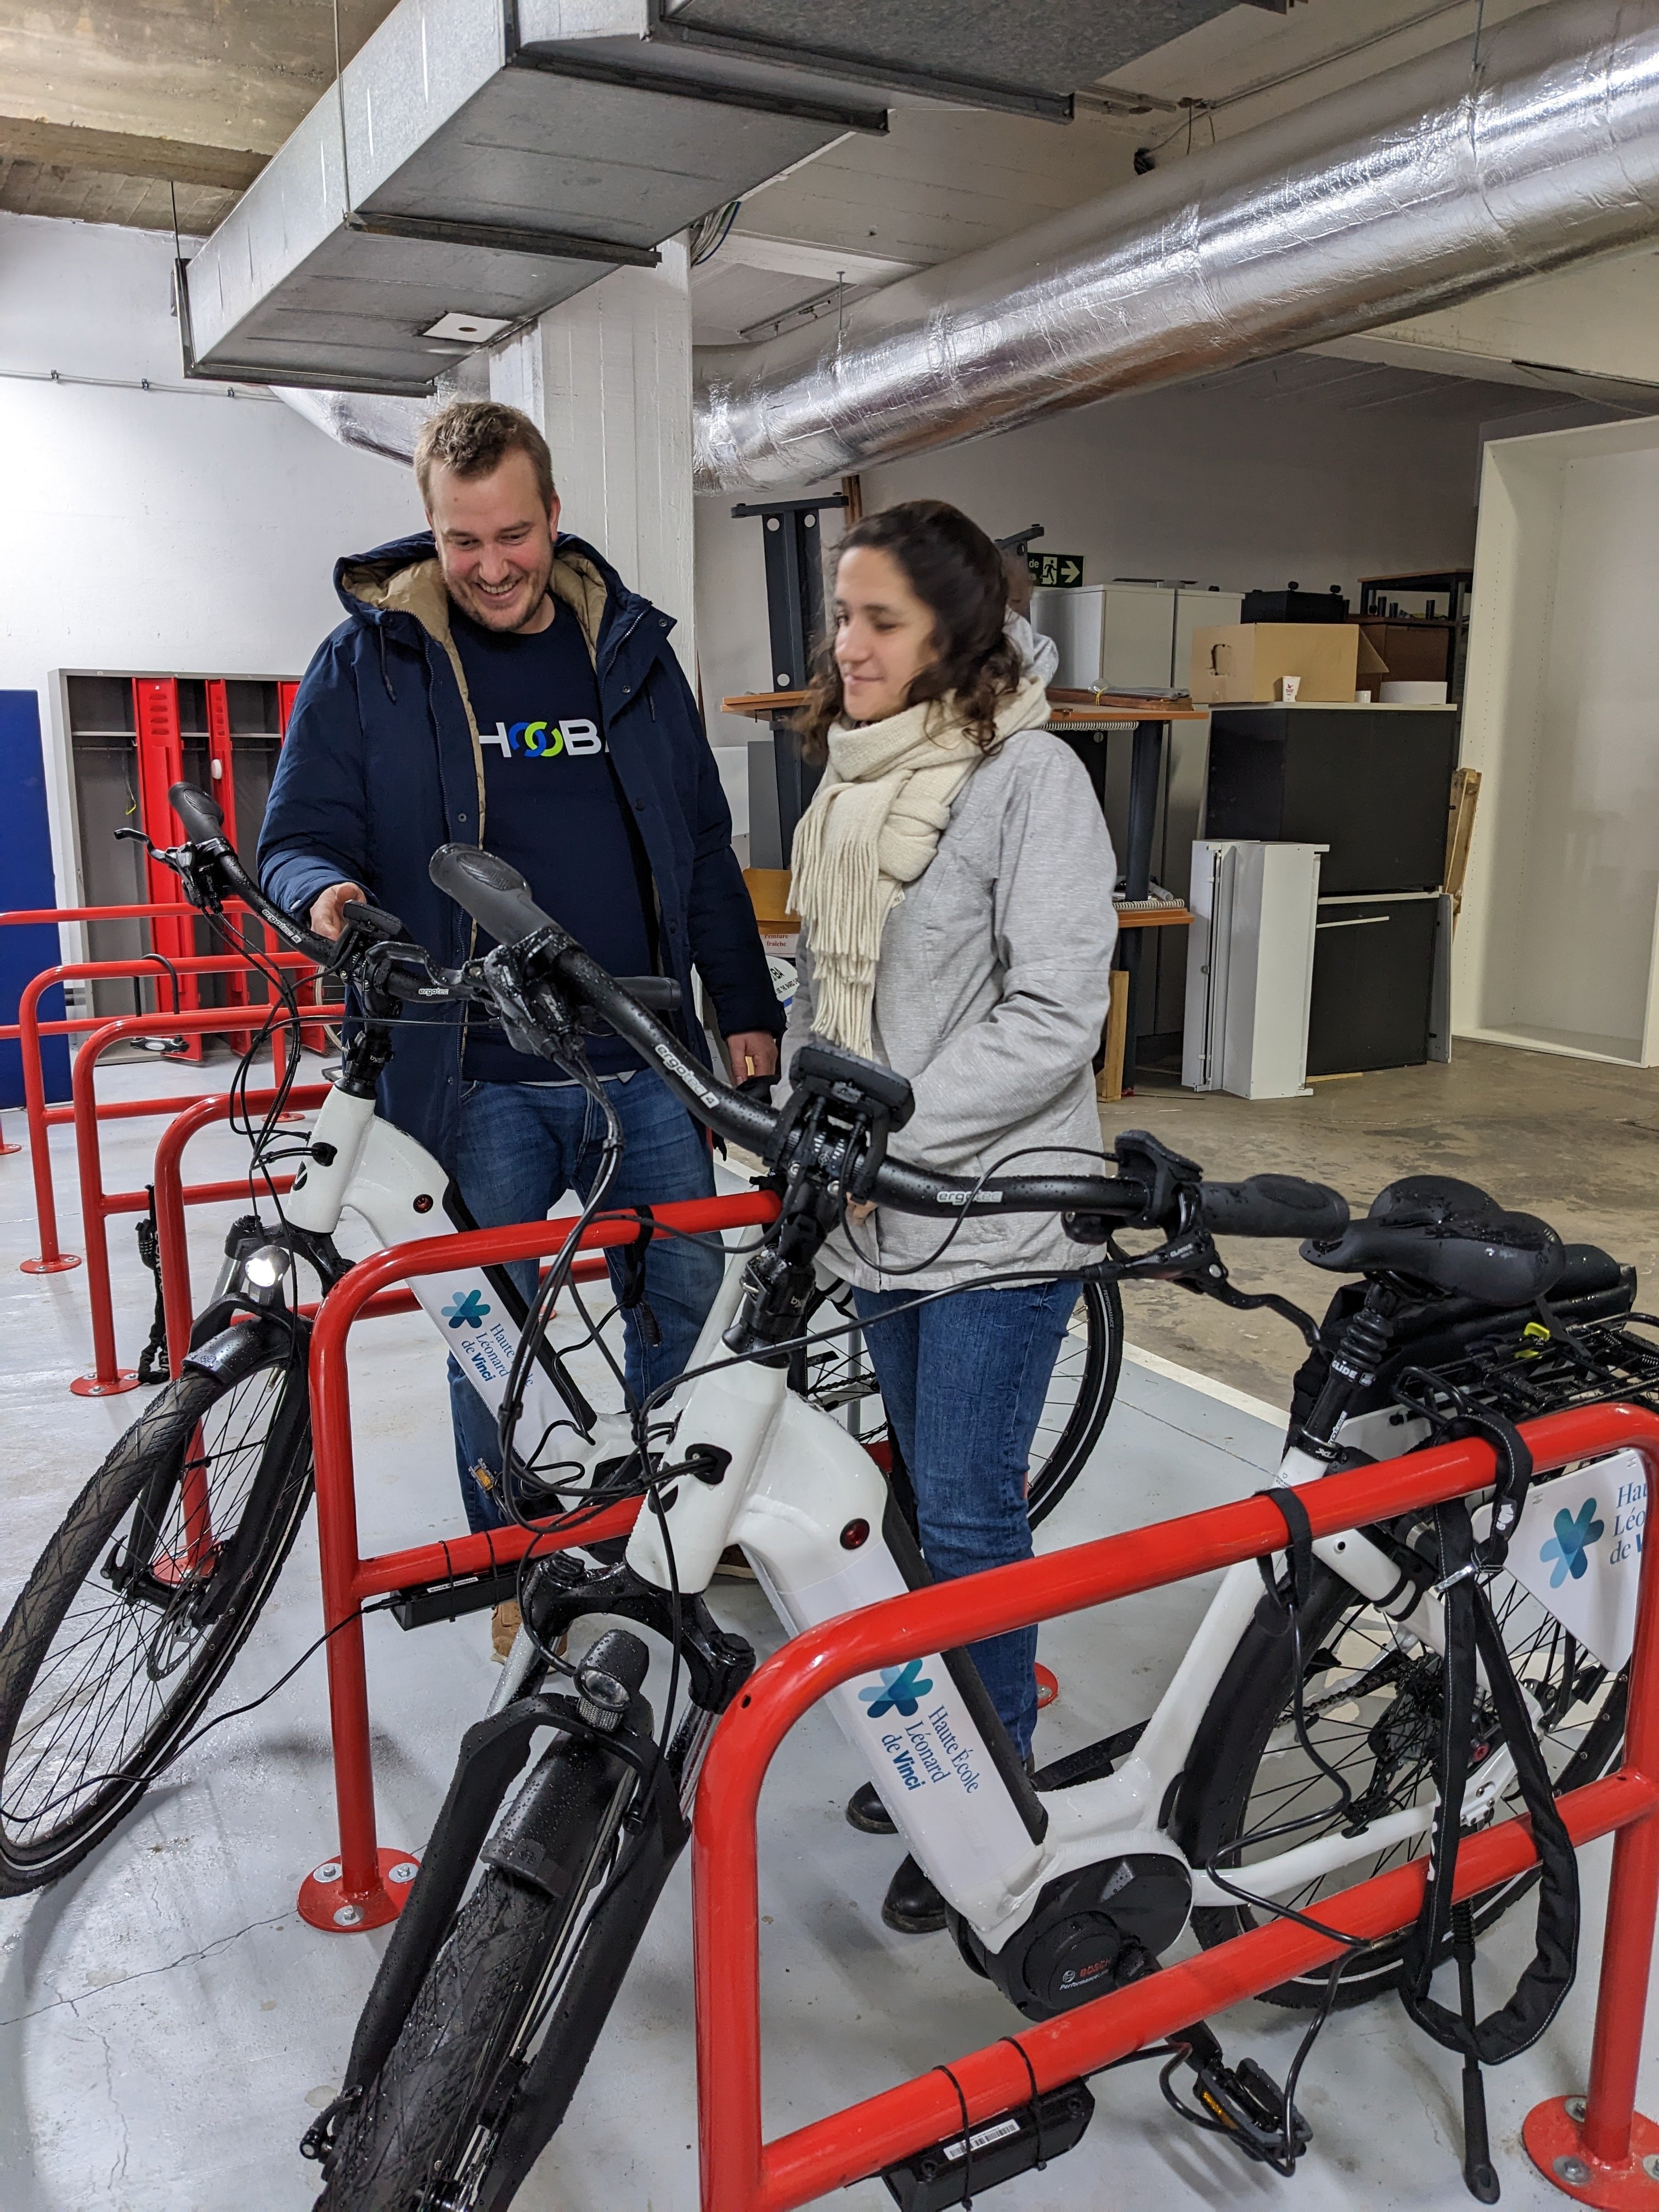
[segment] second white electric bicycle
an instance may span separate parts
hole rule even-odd
[[[557,1497],[539,1497],[531,1451],[514,1510],[533,1521],[631,1492],[645,1503],[621,1557],[562,1553],[532,1564],[522,1585],[526,1626],[497,1711],[473,1729],[356,2035],[342,2095],[307,2139],[325,2169],[319,2212],[505,2207],[564,2114],[687,1830],[703,1748],[752,1664],[748,1646],[718,1626],[702,1596],[727,1544],[741,1544],[781,1622],[795,1632],[915,1586],[927,1574],[872,1458],[837,1422],[789,1390],[788,1367],[817,1297],[814,1261],[850,1197],[949,1221],[975,1210],[1054,1210],[1097,1242],[1127,1225],[1163,1238],[1138,1258],[1109,1243],[1101,1275],[1178,1279],[1232,1298],[1213,1234],[1310,1237],[1310,1255],[1363,1282],[1328,1318],[1282,1480],[1293,1487],[1356,1451],[1406,1451],[1429,1431],[1400,1374],[1523,1344],[1539,1297],[1638,1365],[1643,1348],[1620,1332],[1634,1285],[1613,1262],[1464,1187],[1424,1178],[1393,1187],[1357,1224],[1336,1193],[1288,1177],[1218,1185],[1139,1132],[1118,1139],[1117,1176],[943,1178],[889,1157],[910,1109],[908,1085],[890,1072],[826,1047],[802,1050],[782,1115],[720,1085],[531,901],[523,881],[487,854],[452,845],[434,857],[433,876],[499,943],[469,986],[493,1002],[514,1042],[583,1076],[580,1030],[597,1018],[631,1042],[697,1116],[763,1155],[779,1179],[783,1211],[714,1316],[660,1428],[641,1416],[629,1456],[547,1478]],[[964,1653],[939,1652],[847,1684],[829,1699],[902,1838],[944,1896],[962,1955],[1030,2019],[1046,2018],[1139,1975],[1190,1925],[1206,1944],[1423,1847],[1436,1814],[1431,1771],[1448,1638],[1438,1566],[1420,1527],[1395,1525],[1320,1542],[1304,1567],[1292,1633],[1252,1567],[1230,1573],[1150,1721],[1028,1778]],[[1492,1605],[1557,1790],[1615,1766],[1622,1738],[1625,1652],[1591,1650],[1516,1571],[1492,1577]],[[1487,1699],[1460,1810],[1468,1826],[1514,1804],[1517,1765]],[[1213,2070],[1255,2155],[1294,2164],[1300,2121],[1240,2074]],[[629,1627],[610,1627],[573,1670],[556,1656],[567,1631],[586,1616],[648,1626],[674,1655],[661,1726],[643,1693],[648,1648]],[[1401,1948],[1383,1943],[1354,1958],[1340,1993],[1350,2003],[1398,1981]],[[1278,1992],[1287,2003],[1329,2004],[1338,1989],[1322,1978]],[[1527,1886],[1519,1881],[1481,1901],[1490,1921]],[[534,1440],[534,1419],[508,1413],[502,1438]]]

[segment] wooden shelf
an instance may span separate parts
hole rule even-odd
[[[1168,701],[1104,693],[1091,696],[1088,704],[1079,703],[1074,694],[1058,702],[1050,697],[1049,726],[1207,720],[1210,709]],[[727,696],[720,702],[722,713],[763,720],[805,705],[808,695],[803,690]]]

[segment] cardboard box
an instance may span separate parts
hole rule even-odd
[[[1200,629],[1194,634],[1189,689],[1194,705],[1273,702],[1280,679],[1290,675],[1299,678],[1298,703],[1352,703],[1359,679],[1387,673],[1384,665],[1353,623],[1255,623]]]

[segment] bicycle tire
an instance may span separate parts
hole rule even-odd
[[[386,2064],[341,2124],[314,2212],[416,2212],[448,2179],[443,2170],[459,2135],[473,2115],[467,2107],[493,2084],[481,2079],[513,2024],[514,2008],[525,1984],[526,1962],[538,1958],[559,1918],[560,1905],[544,1893],[493,1869],[486,1869],[424,1978]]]
[[[1085,1319],[1081,1335],[1068,1329],[1034,1442],[1027,1496],[1030,1522],[1036,1528],[1054,1510],[1076,1480],[1097,1442],[1114,1401],[1121,1372],[1123,1348],[1123,1319],[1120,1293],[1115,1283],[1081,1285],[1079,1301]],[[849,1378],[848,1361],[833,1352],[822,1355],[809,1371],[808,1399],[832,1412],[854,1397],[877,1395],[872,1376],[862,1393]],[[866,1444],[879,1443],[886,1433],[884,1422],[860,1434]]]
[[[1285,1726],[1291,1705],[1291,1638],[1273,1631],[1258,1613],[1236,1648],[1194,1740],[1170,1832],[1195,1867],[1203,1865],[1243,1830],[1274,1732]],[[1627,1671],[1613,1677],[1599,1671],[1599,1704],[1573,1746],[1547,1731],[1542,1741],[1558,1795],[1613,1771],[1622,1755]],[[1304,1708],[1319,1702],[1311,1687],[1348,1632],[1363,1633],[1367,1601],[1317,1561],[1303,1623]],[[1397,1988],[1406,1935],[1358,1956],[1342,1977],[1337,2002],[1346,2008]],[[1321,1899],[1428,1848],[1426,1833],[1405,1849],[1350,1865],[1321,1884],[1281,1900],[1322,1918]],[[1193,1912],[1193,1932],[1202,1947],[1212,1948],[1272,1917],[1267,1911],[1240,1907],[1200,1907]],[[1476,1934],[1486,1931],[1534,1886],[1537,1866],[1475,1900]],[[1265,2001],[1294,2008],[1318,2008],[1325,2000],[1328,1975],[1322,1968],[1263,1992]],[[1438,1701],[1419,1692],[1418,1711],[1404,1723],[1419,1735],[1425,1753],[1437,1729]],[[1297,1761],[1272,1789],[1286,1796],[1310,1770],[1300,1751],[1282,1744],[1275,1755]],[[1493,1587],[1501,1620],[1525,1624],[1535,1601],[1513,1604]],[[1427,1781],[1425,1759],[1404,1784],[1401,1802],[1419,1802]],[[1420,1660],[1402,1667],[1399,1680],[1433,1683],[1433,1667]],[[1527,1639],[1523,1625],[1504,1630],[1512,1660]],[[1251,1870],[1248,1861],[1228,1877],[1248,1889]],[[1518,1792],[1498,1805],[1498,1818],[1519,1808]],[[1366,1721],[1368,1745],[1386,1716]],[[1328,1757],[1337,1747],[1312,1739]],[[1322,1793],[1334,1802],[1335,1791],[1322,1783]],[[1359,1720],[1340,1723],[1358,1734]],[[1307,1838],[1285,1838],[1285,1848]]]
[[[617,1769],[579,1743],[564,1748],[599,1785],[571,1770],[554,1823],[536,1825],[538,1851],[566,1885],[557,1894],[489,1863],[426,1971],[388,2056],[339,2121],[314,2212],[421,2212],[428,2206],[505,2212],[526,2173],[562,2123],[682,1842],[650,1817],[637,1834],[622,1821],[635,1794],[616,1799]]]
[[[22,1894],[60,1879],[131,1812],[205,1706],[251,1632],[289,1554],[310,1500],[312,1465],[304,1329],[285,1329],[276,1348],[258,1324],[240,1326],[203,1349],[204,1360],[160,1390],[86,1485],[38,1560],[0,1632],[0,1895]],[[171,1515],[198,1437],[200,1466],[220,1506],[205,1570],[191,1566],[189,1544],[166,1551]],[[222,1449],[246,1385],[265,1383],[248,1417],[264,1426]],[[118,1683],[140,1662],[152,1689],[135,1714]],[[111,1574],[128,1572],[140,1528],[158,1556],[120,1588]],[[46,1733],[57,1715],[70,1732],[63,1741]],[[109,1733],[125,1712],[132,1723],[118,1742]],[[156,1582],[164,1563],[172,1582]]]

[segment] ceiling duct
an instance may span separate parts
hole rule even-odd
[[[1637,245],[1659,230],[1659,0],[1553,0],[1482,36],[1477,63],[1468,39],[1330,95],[986,249],[902,281],[850,307],[833,333],[822,325],[757,348],[698,355],[696,471],[703,487],[771,487],[806,483],[1133,390],[1142,390],[1381,325],[1595,253]]]
[[[426,393],[444,368],[620,267],[654,264],[659,242],[852,131],[884,132],[890,95],[1066,118],[1075,86],[1224,9],[1230,0],[1044,0],[1041,38],[1008,37],[1006,0],[849,0],[832,11],[805,0],[401,0],[188,265],[179,295],[187,365],[202,375],[406,394]],[[834,14],[834,52],[813,46]]]

